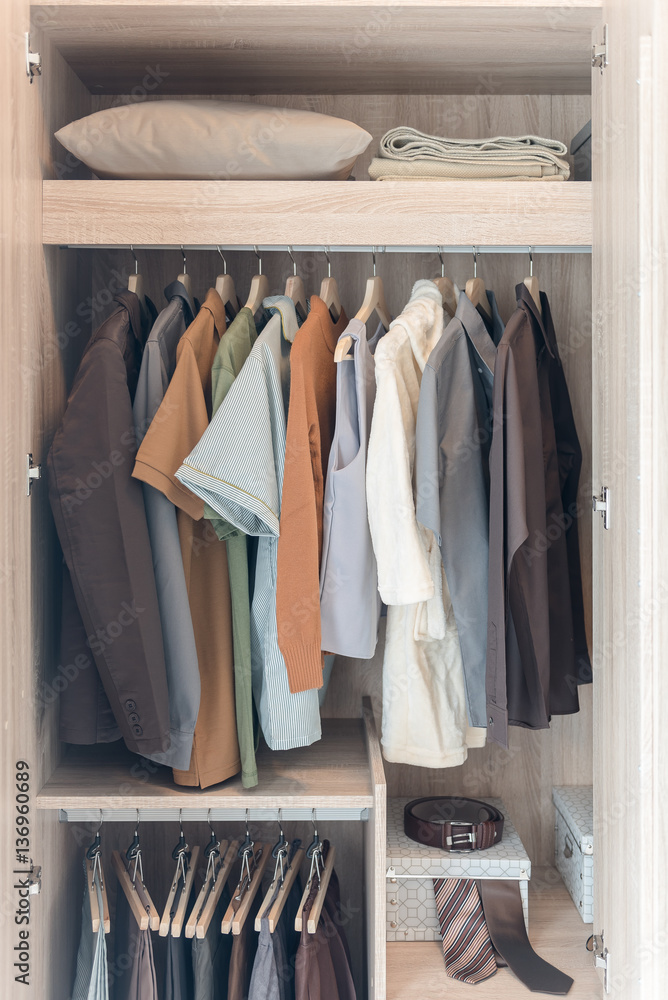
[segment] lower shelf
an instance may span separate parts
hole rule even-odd
[[[529,933],[532,944],[540,956],[572,977],[575,982],[568,995],[569,1000],[603,1000],[603,987],[592,964],[592,956],[584,946],[592,931],[592,925],[583,923],[558,874],[554,869],[535,869],[529,886]],[[518,1000],[523,997],[536,997],[507,969],[501,969],[490,979],[474,987],[446,978],[440,944],[435,942],[400,943],[387,944],[387,1000],[438,1000],[446,996],[450,1000]]]

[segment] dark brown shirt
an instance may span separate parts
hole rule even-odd
[[[517,307],[498,346],[494,377],[494,425],[490,464],[490,558],[487,675],[488,737],[507,747],[509,723],[536,729],[547,728],[551,714],[569,714],[579,711],[577,685],[592,679],[586,642],[579,554],[577,492],[582,458],[547,298],[541,293],[542,318],[525,284],[517,285]]]
[[[143,348],[150,327],[143,325],[137,296],[125,290],[116,296],[116,309],[92,336],[81,361],[62,421],[48,457],[49,496],[69,578],[65,580],[63,610],[63,673],[66,683],[61,689],[61,739],[86,744],[123,737],[128,747],[138,753],[156,753],[170,747],[168,696],[161,627],[150,545],[141,486],[132,476],[136,444],[132,405]]]

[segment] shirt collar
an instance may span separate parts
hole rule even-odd
[[[323,339],[326,346],[333,356],[339,336],[345,331],[348,324],[347,317],[343,308],[339,317],[336,322],[333,322],[329,309],[324,301],[318,295],[312,295],[310,301],[310,310],[309,315],[313,314],[319,321]]]
[[[557,359],[558,355],[556,340],[548,299],[544,292],[540,292],[541,311],[539,310],[531,294],[525,284],[521,282],[516,288],[517,305],[532,316],[541,333],[550,357]]]
[[[282,295],[278,295],[266,297],[263,301],[263,307],[268,310],[274,315],[280,315],[282,326],[282,333],[285,340],[292,343],[299,327],[299,323],[295,307],[293,302],[289,297]]]
[[[115,298],[127,311],[129,319],[130,331],[143,349],[150,332],[151,327],[156,317],[156,311],[150,299],[146,299],[147,306],[145,320],[142,319],[142,313],[138,296],[124,288],[116,294]]]
[[[214,288],[210,288],[200,309],[207,309],[212,315],[217,333],[220,338],[226,329],[226,318],[224,305],[220,296]]]
[[[195,313],[195,305],[185,286],[182,281],[177,279],[172,282],[164,289],[164,293],[167,300],[170,301],[177,296],[183,300],[184,306],[185,319],[188,324],[194,319]]]
[[[496,347],[503,334],[504,326],[499,314],[494,294],[488,290],[487,294],[492,312],[492,319],[493,337],[491,337],[480,314],[463,291],[460,294],[455,317],[459,320],[478,355],[489,371],[493,373],[497,349]]]

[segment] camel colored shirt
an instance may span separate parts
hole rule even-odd
[[[204,502],[179,482],[173,475],[208,428],[211,411],[211,369],[221,336],[225,330],[225,313],[222,301],[214,289],[210,289],[198,314],[178,344],[176,370],[157,413],[138,452],[133,475],[164,493],[177,508],[178,528],[200,672],[201,698],[189,771],[173,770],[176,784],[207,787],[229,778],[241,769],[235,714],[231,604],[225,543],[219,540],[210,522],[204,519]]]
[[[287,426],[285,466],[281,506],[277,569],[277,624],[279,645],[286,664],[290,689],[293,693],[321,687],[323,683],[323,655],[321,651],[320,590],[320,562],[322,549],[324,484],[335,425],[337,376],[334,352],[339,337],[348,324],[344,311],[334,325],[324,300],[312,295],[310,313],[295,337],[290,356],[290,392]]]

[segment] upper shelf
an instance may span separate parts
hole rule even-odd
[[[379,0],[331,2],[309,0],[288,4],[278,0],[179,2],[167,0],[95,2],[60,0],[32,8],[34,28],[47,32],[65,58],[93,94],[130,93],[148,79],[151,94],[349,94],[353,93],[474,94],[588,94],[591,80],[591,30],[600,22],[602,0],[433,0],[402,0],[400,5],[381,4]]]
[[[264,746],[256,754],[260,783],[255,789],[243,790],[239,776],[205,790],[173,785],[169,768],[159,768],[122,747],[73,747],[36,798],[37,809],[61,809],[68,820],[96,818],[102,809],[106,820],[134,818],[136,809],[141,809],[145,819],[164,818],[179,809],[188,810],[189,819],[206,819],[209,808],[212,818],[243,818],[246,807],[251,810],[253,819],[263,819],[263,810],[271,810],[269,818],[274,818],[279,807],[288,819],[309,818],[314,807],[321,818],[357,818],[374,804],[374,797],[369,745],[377,741],[373,725],[362,720],[324,719],[322,740],[309,747],[273,753]]]
[[[113,181],[44,181],[43,186],[43,240],[44,244],[98,246],[137,244],[142,246],[289,244],[422,246],[426,245],[555,246],[589,246],[592,241],[592,199],[590,182],[441,182]]]

